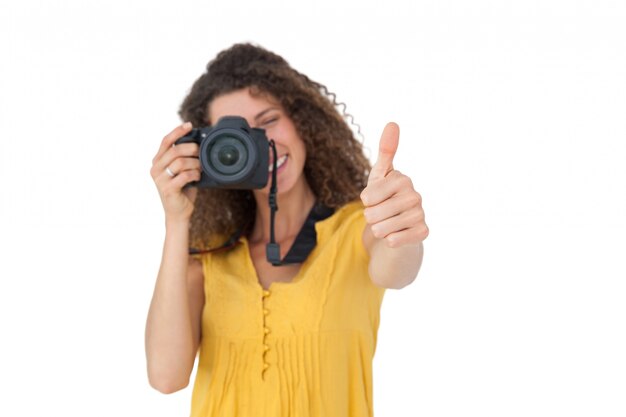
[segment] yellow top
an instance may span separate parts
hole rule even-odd
[[[365,223],[361,202],[353,202],[342,207],[329,217],[316,223],[317,244],[292,281],[287,283],[275,282],[265,291],[259,283],[245,238],[231,251],[203,255],[205,305],[202,316],[202,337],[198,367],[192,395],[191,417],[373,417],[372,378],[372,361],[375,352],[381,305],[385,289],[374,285],[368,274],[368,254],[362,243],[362,233]]]

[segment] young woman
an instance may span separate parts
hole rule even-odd
[[[145,342],[150,385],[166,394],[187,387],[198,351],[199,360],[192,398],[191,416],[293,416],[372,416],[372,367],[382,299],[386,288],[402,288],[414,280],[422,262],[423,242],[428,233],[420,198],[408,177],[393,169],[392,160],[398,145],[398,126],[390,122],[382,134],[377,163],[371,168],[331,93],[322,85],[291,68],[283,58],[255,45],[239,44],[220,52],[193,86],[179,110],[184,123],[165,136],[153,161],[151,172],[165,209],[166,233],[162,260],[147,321]],[[252,190],[229,190],[183,186],[200,178],[199,148],[195,143],[172,145],[194,127],[213,126],[224,116],[243,116],[251,127],[262,128],[277,146],[277,206],[275,234],[283,258],[295,254],[287,265],[274,266],[266,259],[266,245],[270,239],[269,187]],[[189,247],[200,249],[190,255]]]

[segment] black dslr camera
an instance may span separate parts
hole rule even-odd
[[[261,189],[268,183],[269,155],[269,142],[263,129],[251,128],[244,118],[236,116],[227,116],[222,118],[213,127],[194,128],[191,132],[177,140],[175,144],[194,142],[200,145],[199,156],[202,171],[200,180],[188,184],[194,186],[208,188],[243,189]]]

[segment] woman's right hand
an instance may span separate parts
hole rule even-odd
[[[184,185],[192,181],[199,181],[201,173],[201,166],[198,158],[199,146],[195,143],[186,143],[173,146],[176,140],[191,131],[192,126],[189,121],[176,128],[162,139],[161,145],[156,155],[153,159],[150,173],[157,187],[165,212],[166,220],[189,220],[193,211],[197,190],[196,186],[183,189]]]

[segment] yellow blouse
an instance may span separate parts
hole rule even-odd
[[[245,237],[229,252],[203,254],[205,305],[202,315],[202,340],[200,345],[198,366],[192,396],[191,417],[373,417],[372,378],[372,361],[375,352],[381,305],[385,289],[372,284],[368,271],[368,254],[362,243],[362,233],[365,223],[362,204],[357,201],[344,206],[329,217],[316,223],[317,244],[292,281],[287,283],[275,282],[265,291],[259,283]]]

